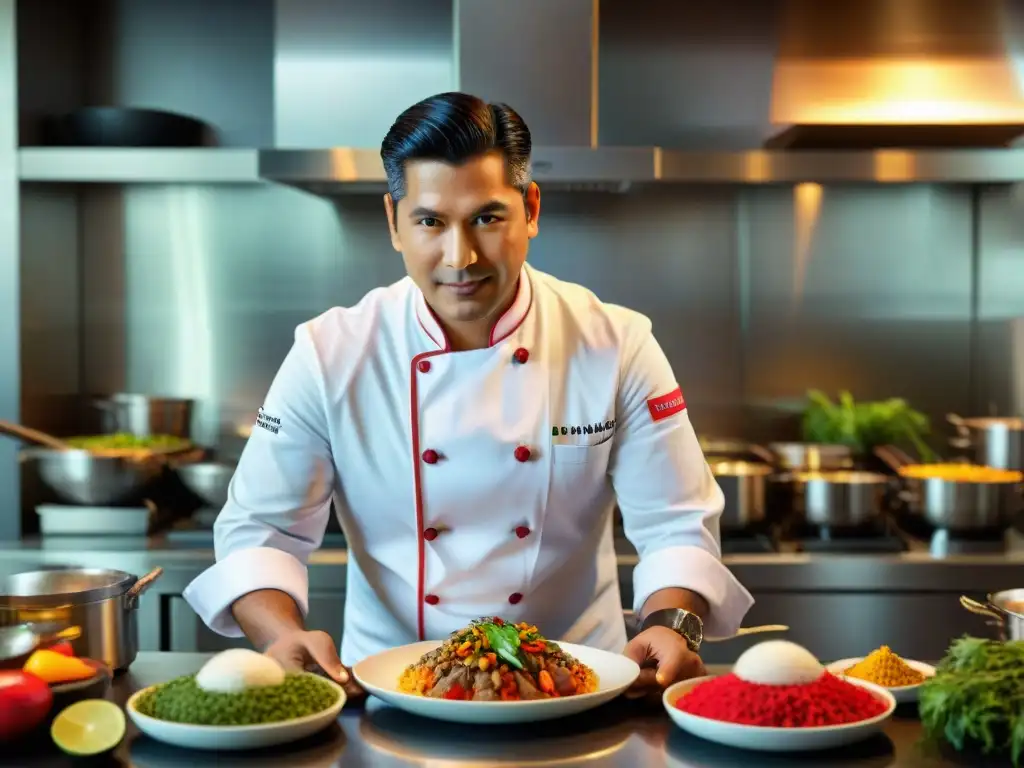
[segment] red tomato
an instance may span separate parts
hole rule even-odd
[[[53,698],[49,686],[43,681],[30,674],[17,670],[2,670],[0,674],[0,741],[12,739],[33,729],[45,719],[51,708]]]
[[[48,649],[69,657],[74,657],[75,654],[69,641],[62,641],[46,648]]]
[[[455,700],[465,700],[469,698],[464,687],[458,683],[454,683],[444,695],[444,699]]]

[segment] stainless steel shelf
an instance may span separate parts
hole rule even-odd
[[[23,148],[18,151],[19,177],[20,181],[67,183],[253,183],[261,181],[258,172],[258,151],[254,149],[196,148],[141,149],[131,148]]]

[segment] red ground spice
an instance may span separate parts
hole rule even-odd
[[[772,727],[813,727],[846,724],[866,720],[881,714],[887,709],[886,704],[866,690],[826,672],[818,680],[808,684],[779,686],[750,683],[730,673],[700,684],[676,701],[676,708],[693,715],[737,724]]]

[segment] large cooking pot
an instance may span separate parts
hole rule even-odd
[[[989,625],[996,628],[1000,641],[1015,640],[1024,640],[1024,589],[1010,589],[986,595],[986,603],[983,604],[965,596],[961,596],[960,602],[963,607],[972,612],[990,618]]]
[[[1022,478],[1019,472],[969,465],[916,464],[904,453],[890,446],[875,448],[876,454],[899,474],[903,487],[899,499],[903,508],[913,516],[921,518],[934,528],[954,532],[1004,530],[1010,526],[1022,507]],[[973,480],[949,475],[949,469],[955,469],[959,474],[962,466],[964,472],[982,472],[994,478],[985,480]]]
[[[137,604],[140,596],[163,572],[159,567],[140,578],[119,570],[64,567],[15,574],[0,583],[0,626],[27,624],[39,625],[49,631],[70,626],[81,627],[81,636],[71,642],[76,655],[102,661],[115,671],[124,671],[135,660],[138,650]]]
[[[775,478],[776,482],[791,484],[795,491],[794,500],[795,510],[808,525],[824,528],[855,528],[870,524],[882,515],[885,505],[885,495],[891,481],[886,475],[868,472],[839,470],[835,471],[786,473]]]
[[[974,463],[979,465],[1012,470],[1024,470],[1024,419],[1012,417],[1006,418],[962,418],[954,414],[950,414],[946,417],[957,429],[960,436],[957,446],[968,449],[972,453]]]
[[[106,398],[95,400],[94,405],[103,413],[103,431],[110,433],[122,432],[144,437],[162,435],[191,439],[194,401],[190,399],[157,397],[138,394],[119,393]]]
[[[766,514],[766,481],[773,470],[770,466],[754,462],[732,461],[720,461],[709,464],[716,478],[725,498],[724,510],[720,520],[720,527],[724,530],[742,529],[764,521]]]

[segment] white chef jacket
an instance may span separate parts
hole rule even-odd
[[[611,521],[617,500],[627,536],[639,552],[634,575],[634,610],[660,589],[679,586],[700,593],[710,606],[706,635],[728,635],[737,629],[754,600],[721,562],[718,523],[724,498],[701,453],[679,385],[644,315],[602,301],[582,287],[524,266],[514,302],[494,326],[488,348],[456,352],[411,279],[371,291],[354,307],[332,309],[297,328],[293,345],[274,379],[230,484],[228,501],[215,522],[216,563],[189,584],[183,595],[208,627],[225,636],[241,636],[229,608],[238,597],[268,587],[290,594],[305,615],[308,608],[307,557],[321,545],[332,498],[349,546],[341,659],[347,666],[390,647],[427,639],[440,639],[478,617],[491,615],[538,625],[548,636],[618,652],[626,642]]]

